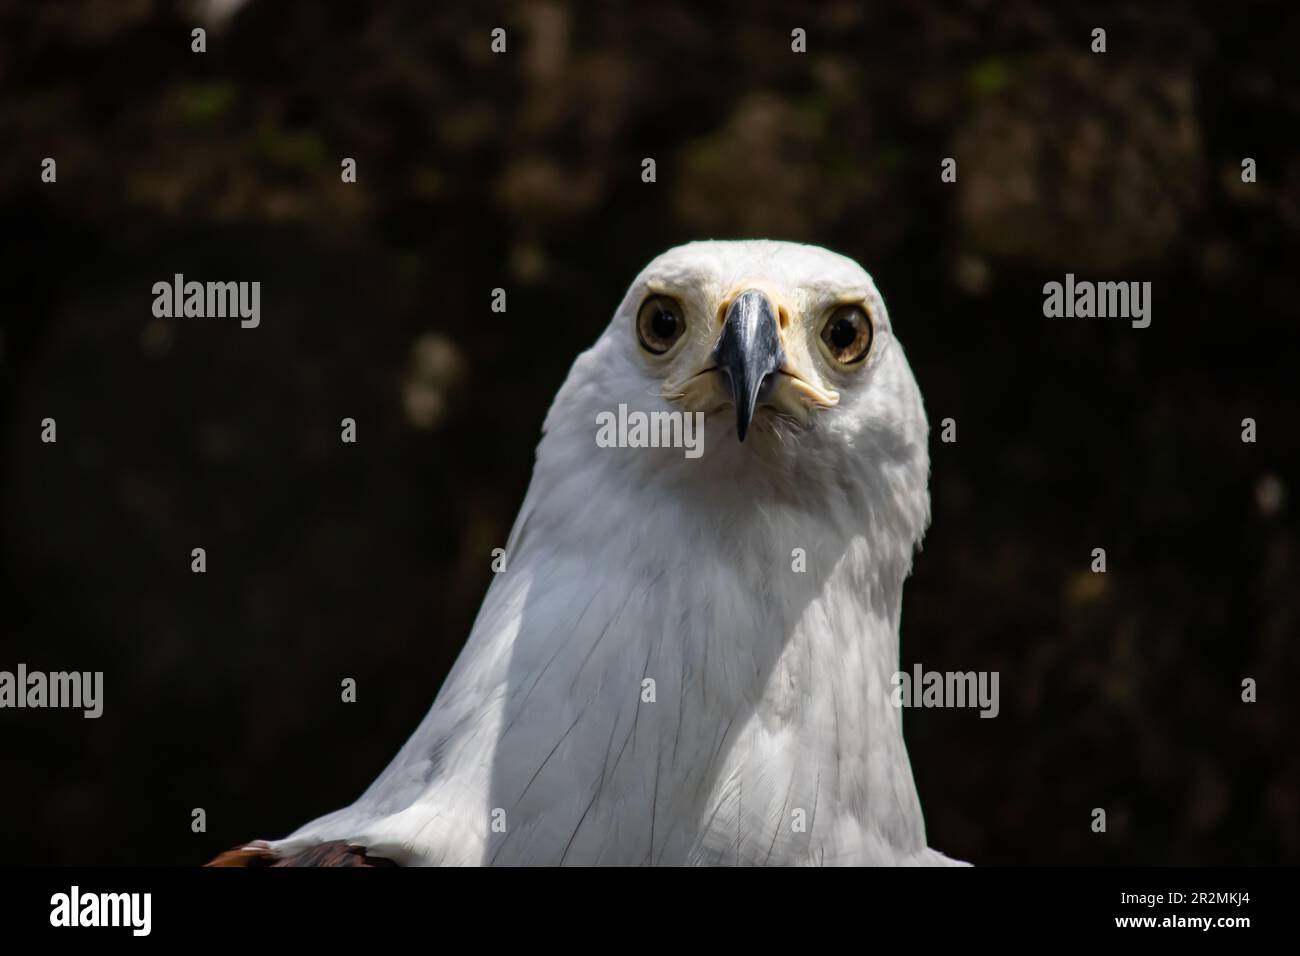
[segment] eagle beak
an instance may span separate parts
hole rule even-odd
[[[743,292],[730,304],[725,316],[722,333],[714,352],[716,366],[727,378],[736,412],[737,435],[740,441],[744,441],[757,406],[771,391],[776,374],[786,362],[778,331],[777,316],[768,297],[760,291],[751,289]]]

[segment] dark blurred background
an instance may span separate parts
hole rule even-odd
[[[526,487],[542,419],[573,358],[599,334],[635,273],[657,252],[689,238],[766,237],[816,242],[855,257],[877,278],[925,396],[932,425],[934,521],[904,601],[903,666],[1001,672],[1001,715],[911,710],[905,725],[932,845],[975,863],[1297,863],[1300,859],[1298,652],[1296,301],[1300,301],[1300,87],[1296,81],[1297,18],[1283,5],[952,3],[518,3],[504,4],[221,2],[0,5],[0,668],[104,670],[105,714],[96,722],[69,711],[0,711],[0,857],[18,863],[198,863],[247,838],[277,836],[358,796],[423,716],[467,632]],[[194,279],[262,281],[262,322],[153,319],[151,285],[179,271]],[[1041,285],[1064,277],[1153,282],[1152,324],[1043,318]],[[339,443],[342,417],[358,420],[358,444]],[[1092,548],[1107,548],[1109,573],[1089,573]],[[190,573],[191,548],[207,548],[208,573]],[[957,444],[937,442],[943,417],[957,420]],[[1242,678],[1259,680],[1259,703],[1241,703]],[[1108,833],[1090,832],[1091,808],[1108,809]],[[58,444],[40,443],[42,418],[57,419]],[[208,28],[207,53],[190,52],[193,26]],[[339,701],[343,677],[359,681],[357,704]],[[508,289],[508,313],[490,312],[492,288]],[[358,183],[340,182],[341,158],[357,159]],[[489,32],[508,30],[507,54],[491,54]],[[939,182],[946,156],[958,158],[958,183]],[[1242,157],[1258,161],[1258,183],[1241,183]],[[57,184],[39,181],[44,156],[57,159]],[[1258,420],[1258,443],[1242,444],[1242,418]],[[641,182],[641,158],[657,159],[658,182]],[[1107,29],[1107,54],[1088,51],[1096,26]],[[793,28],[807,30],[807,54],[790,52]],[[194,807],[207,810],[207,833],[190,832]]]

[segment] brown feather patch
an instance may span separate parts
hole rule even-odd
[[[245,867],[270,866],[274,861],[274,856],[269,849],[249,848],[245,847],[226,851],[203,866],[208,867]]]
[[[243,847],[224,852],[207,864],[207,867],[390,867],[399,865],[385,858],[368,856],[364,847],[349,844],[343,841],[329,841],[286,856],[277,856],[271,849],[264,847]]]

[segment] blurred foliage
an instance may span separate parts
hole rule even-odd
[[[640,266],[663,248],[691,238],[757,236],[812,241],[857,257],[876,277],[925,394],[932,423],[955,417],[959,442],[932,446],[934,523],[906,595],[903,665],[1001,672],[1002,715],[912,711],[906,729],[933,846],[975,862],[1300,862],[1300,715],[1295,697],[1300,576],[1297,529],[1296,232],[1300,225],[1300,94],[1294,73],[1297,21],[1281,7],[1002,3],[580,3],[268,2],[38,4],[0,1],[0,283],[0,665],[106,670],[106,715],[0,713],[5,859],[21,862],[198,862],[245,838],[277,835],[358,795],[422,717],[464,638],[527,482],[542,416],[574,356],[594,339]],[[152,319],[150,285],[173,275],[263,281],[262,328]],[[1041,287],[1064,275],[1154,282],[1153,325],[1042,319]],[[358,419],[360,445],[338,443],[342,416]],[[37,443],[44,416],[58,419],[58,446]],[[1108,548],[1109,574],[1087,573],[1095,546]],[[208,25],[208,53],[190,52],[190,28]],[[1242,677],[1260,680],[1260,703],[1240,703]],[[189,574],[193,546],[208,548],[209,573]],[[338,702],[342,677],[359,680],[358,704]],[[492,27],[508,28],[508,54],[489,53]],[[58,159],[58,185],[38,181],[44,156]],[[1109,833],[1089,832],[1094,806],[1109,809]],[[1259,182],[1240,183],[1241,157],[1258,159]],[[1244,416],[1259,420],[1259,444],[1240,443]],[[1096,25],[1107,27],[1109,53],[1087,51]],[[808,54],[789,52],[793,26],[808,30]],[[958,158],[958,183],[939,182],[944,156]],[[209,833],[190,833],[190,810],[207,809]],[[496,286],[510,292],[506,316],[488,310]],[[358,183],[340,183],[341,158],[357,159]],[[657,158],[658,183],[639,181],[643,156]]]

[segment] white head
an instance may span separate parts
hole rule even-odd
[[[928,429],[921,397],[883,301],[870,276],[854,261],[818,247],[777,241],[707,241],[677,246],[651,261],[631,285],[607,329],[591,349],[580,356],[552,408],[538,458],[538,478],[551,468],[579,468],[597,461],[605,471],[603,482],[632,492],[651,485],[673,492],[688,487],[693,497],[729,499],[732,507],[790,504],[813,513],[849,535],[864,531],[868,520],[894,544],[905,544],[908,560],[928,521]],[[703,457],[690,460],[674,449],[594,449],[595,417],[622,405],[644,412],[681,411],[705,414]]]

